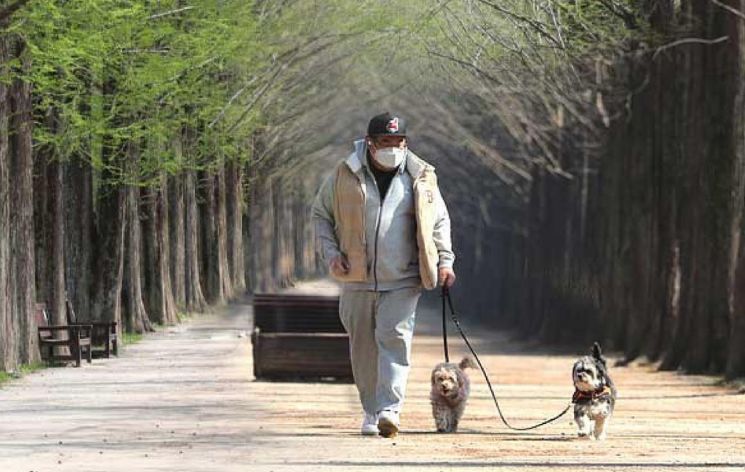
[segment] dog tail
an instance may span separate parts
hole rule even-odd
[[[458,365],[461,370],[465,370],[467,368],[473,368],[473,369],[477,368],[477,366],[475,362],[469,357],[464,357],[460,362]]]

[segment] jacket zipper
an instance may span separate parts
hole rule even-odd
[[[378,250],[379,229],[382,217],[383,201],[383,197],[381,194],[374,175],[373,176],[373,181],[377,192],[379,197],[379,209],[378,216],[376,224],[375,239],[375,245],[373,265],[374,287],[374,292],[378,290],[377,268]]]

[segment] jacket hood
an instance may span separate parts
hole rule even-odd
[[[354,150],[346,160],[346,164],[353,173],[357,174],[364,166],[364,162],[366,158],[367,146],[365,139],[359,139],[354,141]],[[426,170],[434,171],[435,167],[426,162],[410,150],[408,150],[405,163],[406,170],[412,177],[416,179]]]

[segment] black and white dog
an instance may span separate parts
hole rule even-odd
[[[574,416],[578,429],[578,434],[580,438],[605,440],[607,426],[614,409],[617,393],[616,389],[608,373],[606,360],[602,355],[600,346],[597,342],[592,345],[591,355],[582,357],[576,361],[573,367],[573,380],[575,391],[572,400],[574,404]]]

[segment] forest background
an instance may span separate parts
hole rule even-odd
[[[45,302],[58,322],[63,322],[65,298],[70,299],[80,319],[113,320],[126,332],[142,332],[178,321],[179,313],[200,312],[250,291],[267,291],[319,273],[308,210],[320,180],[364,132],[368,117],[389,109],[409,118],[412,148],[435,165],[452,215],[459,279],[455,302],[468,317],[549,343],[584,343],[598,339],[629,361],[643,357],[665,368],[739,376],[745,374],[745,253],[742,248],[745,177],[745,4],[740,0],[272,0],[5,0],[0,3],[0,368],[10,372],[39,359],[33,303]]]

